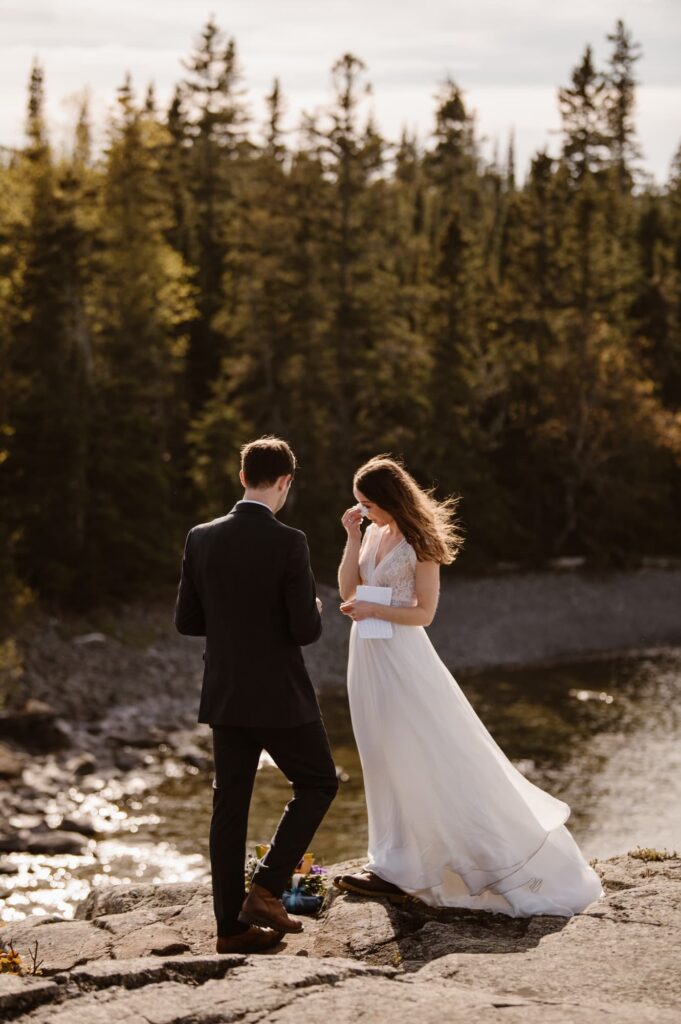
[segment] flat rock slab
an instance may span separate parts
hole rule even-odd
[[[514,1024],[570,1024],[613,1024],[670,1024],[679,1020],[676,1012],[644,1004],[612,1006],[586,999],[579,993],[564,1001],[509,994],[480,987],[464,986],[451,981],[404,974],[336,958],[318,960],[288,956],[264,957],[212,957],[117,961],[80,968],[59,979],[59,1001],[54,1005],[36,1003],[24,1013],[18,1001],[11,1008],[11,1015],[18,1024],[108,1024],[115,1019],[131,1024],[212,1024],[232,1021],[279,1024],[314,1024],[327,1019],[337,1024],[354,1024],[358,1021],[388,1021],[392,1024],[440,1024],[443,1020],[473,1024],[484,1024],[497,1019]],[[56,985],[25,979],[26,992],[37,996],[37,985]]]
[[[130,1024],[206,1024],[231,1021],[315,1024],[327,1018],[337,1024],[371,1021],[404,1024],[450,1021],[514,1024],[678,1024],[681,1001],[681,859],[647,863],[625,855],[596,865],[608,895],[572,919],[544,916],[517,920],[498,914],[453,909],[437,910],[417,903],[397,904],[330,891],[320,919],[306,919],[303,935],[288,936],[271,956],[215,956],[210,889],[190,884],[118,886],[91,894],[74,921],[32,919],[2,928],[1,938],[11,940],[27,964],[36,941],[45,977],[0,978],[0,1014],[20,1024],[109,1024],[114,1019]]]
[[[58,986],[53,981],[36,977],[20,977],[16,975],[2,973],[0,977],[0,1020],[9,1020],[11,1016],[30,1010],[42,1003],[51,1002],[58,998],[59,992]]]
[[[11,942],[25,964],[30,965],[32,952],[37,944],[36,960],[42,961],[42,969],[45,974],[66,971],[78,965],[112,955],[112,937],[103,929],[89,922],[45,920],[33,917],[19,922],[4,925],[0,937],[3,942]]]

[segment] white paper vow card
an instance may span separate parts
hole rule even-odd
[[[379,619],[369,618],[358,621],[358,630],[360,638],[369,639],[384,639],[391,638],[393,634],[392,623]],[[389,605],[391,601],[392,587],[385,587],[366,585],[358,585],[356,592],[356,599],[384,605]]]

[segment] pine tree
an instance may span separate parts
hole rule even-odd
[[[665,404],[673,410],[681,410],[681,145],[672,160],[670,176],[663,194],[649,191],[641,195],[636,237],[639,274],[636,292],[631,312],[637,328],[642,359],[656,382]]]
[[[211,395],[192,427],[193,476],[207,515],[221,514],[238,495],[237,480],[239,448],[245,438],[272,432],[282,434],[291,442],[301,466],[284,514],[295,510],[296,521],[316,536],[316,560],[330,567],[335,556],[334,524],[327,518],[329,533],[321,528],[324,510],[332,499],[335,431],[334,356],[325,340],[329,327],[329,311],[324,264],[324,232],[320,229],[319,212],[327,207],[329,187],[321,165],[311,152],[293,153],[289,171],[283,164],[279,135],[272,134],[267,147],[255,161],[246,195],[247,211],[238,253],[241,282],[236,310],[216,323],[226,334],[231,355],[224,358]]]
[[[119,91],[117,112],[110,127],[102,217],[103,250],[98,268],[97,291],[98,320],[96,341],[97,393],[92,416],[92,455],[89,480],[88,557],[83,573],[89,596],[127,597],[174,566],[173,552],[180,533],[172,495],[174,476],[171,445],[176,407],[176,380],[183,370],[185,339],[177,336],[177,325],[192,317],[192,292],[185,265],[163,237],[169,218],[166,196],[158,181],[159,158],[165,130],[151,114],[138,109],[129,77]]]
[[[635,65],[641,56],[641,48],[633,39],[622,20],[617,20],[614,32],[607,37],[612,46],[605,82],[605,111],[611,163],[616,172],[616,180],[621,191],[627,191],[631,189],[636,173],[636,162],[643,154],[636,137],[634,118],[636,80],[635,75]]]
[[[90,229],[79,208],[84,195],[80,170],[69,165],[56,163],[49,148],[43,113],[44,93],[42,69],[36,63],[30,77],[27,128],[28,144],[22,161],[29,196],[29,214],[24,233],[18,243],[23,269],[17,291],[17,318],[13,327],[11,372],[13,382],[8,411],[12,430],[7,469],[14,497],[12,530],[17,538],[16,551],[22,577],[46,597],[69,600],[74,595],[84,542],[85,464],[87,443],[81,420],[88,392],[88,339],[84,269]]]
[[[604,166],[607,146],[609,141],[606,84],[604,77],[594,66],[592,47],[587,45],[581,63],[573,69],[570,86],[559,89],[558,95],[564,139],[563,146],[563,155],[574,181],[579,183],[587,172],[596,173]]]
[[[283,114],[283,102],[279,79],[274,79],[272,91],[266,98],[268,116],[264,134],[265,150],[271,157],[280,162],[285,160],[287,155],[287,149],[283,139],[283,132],[281,126],[281,121]]]
[[[516,188],[516,171],[515,148],[515,134],[511,132],[509,139],[506,164],[505,181],[506,189],[513,192]]]
[[[483,320],[483,304],[489,297],[487,255],[496,212],[484,204],[489,185],[480,173],[480,161],[474,119],[467,111],[461,91],[451,80],[443,87],[436,110],[435,145],[424,154],[424,171],[429,184],[427,221],[431,250],[431,301],[428,328],[432,365],[429,390],[432,414],[429,430],[427,463],[445,491],[467,490],[467,512],[472,515],[485,504],[487,444],[487,412],[498,391],[497,360],[489,345],[490,337]]]
[[[16,511],[13,506],[17,496],[10,490],[14,474],[11,462],[14,431],[12,423],[12,408],[15,383],[13,375],[13,330],[20,316],[18,307],[21,270],[20,240],[25,233],[29,199],[23,168],[18,160],[4,155],[0,163],[0,190],[3,200],[0,204],[0,642],[8,630],[23,594],[27,597],[21,585],[15,561],[15,547],[18,533]]]
[[[193,248],[188,257],[197,270],[198,298],[197,317],[191,327],[187,363],[188,392],[192,410],[198,411],[217,373],[223,353],[220,339],[213,326],[214,317],[233,298],[223,293],[230,239],[237,213],[242,164],[251,152],[245,132],[248,118],[241,85],[241,75],[234,38],[227,39],[211,17],[206,25],[196,49],[185,65],[189,74],[182,87],[183,131],[191,142],[188,185],[192,200],[194,223]]]

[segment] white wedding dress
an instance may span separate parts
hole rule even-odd
[[[355,621],[350,634],[348,684],[352,722],[363,770],[369,825],[368,869],[430,905],[481,909],[517,917],[544,914],[570,916],[581,911],[604,894],[599,877],[586,861],[565,824],[571,807],[534,785],[517,770],[493,739],[433,647],[423,627],[394,625],[391,639],[360,639]],[[415,549],[404,539],[375,566],[375,557],[382,530],[371,523],[364,536],[360,553],[360,573],[363,583],[392,587],[392,605],[415,605]]]

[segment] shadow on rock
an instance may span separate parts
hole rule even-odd
[[[544,936],[562,931],[569,919],[552,916],[536,916],[532,918],[513,918],[484,911],[432,908],[417,902],[394,905],[385,898],[369,898],[346,893],[331,894],[319,923],[314,944],[314,956],[342,956],[377,964],[399,967],[407,971],[420,969],[425,963],[456,953],[479,954],[523,953],[535,947]]]

